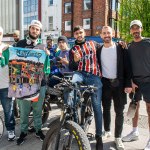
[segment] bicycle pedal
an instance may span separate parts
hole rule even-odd
[[[87,137],[90,138],[94,138],[95,137],[93,133],[87,133]]]

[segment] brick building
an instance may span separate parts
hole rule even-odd
[[[74,0],[62,0],[62,35],[64,35],[68,37],[73,37],[73,28],[77,25],[82,25],[86,31],[86,35],[89,36],[99,36],[102,26],[106,25],[110,25],[115,31],[116,35],[114,36],[117,37],[117,32],[118,30],[116,21],[117,19],[117,10],[119,5],[118,4],[118,0]]]

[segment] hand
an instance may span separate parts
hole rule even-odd
[[[132,91],[135,92],[135,89],[139,87],[136,85],[136,84],[132,82]]]
[[[131,93],[132,92],[132,88],[130,87],[128,87],[124,89],[124,92],[127,93]]]
[[[77,51],[72,51],[74,55],[74,61],[77,62],[81,59],[81,57],[80,53],[76,50]]]
[[[127,44],[123,41],[119,41],[119,43],[122,47],[123,49],[127,49]]]
[[[44,48],[45,53],[48,55],[50,55],[50,51],[46,48]]]
[[[60,63],[65,64],[69,64],[69,62],[66,55],[65,56],[64,58],[61,58]]]

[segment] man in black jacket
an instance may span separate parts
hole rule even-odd
[[[101,36],[104,42],[103,46],[100,47],[97,52],[97,57],[101,72],[102,72],[102,84],[103,82],[102,95],[103,114],[104,126],[104,130],[105,128],[104,135],[105,137],[109,137],[111,135],[110,128],[111,116],[110,112],[111,106],[111,99],[113,98],[114,103],[114,107],[116,115],[115,124],[115,140],[116,146],[118,150],[124,150],[124,146],[121,140],[121,135],[123,127],[123,119],[124,121],[123,115],[124,105],[125,105],[127,101],[125,92],[130,93],[132,89],[131,86],[131,80],[130,82],[131,74],[130,67],[128,63],[126,50],[116,43],[115,44],[112,40],[113,33],[112,28],[108,26],[103,26]]]

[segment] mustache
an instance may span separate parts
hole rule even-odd
[[[139,34],[139,32],[135,32],[132,34]]]

